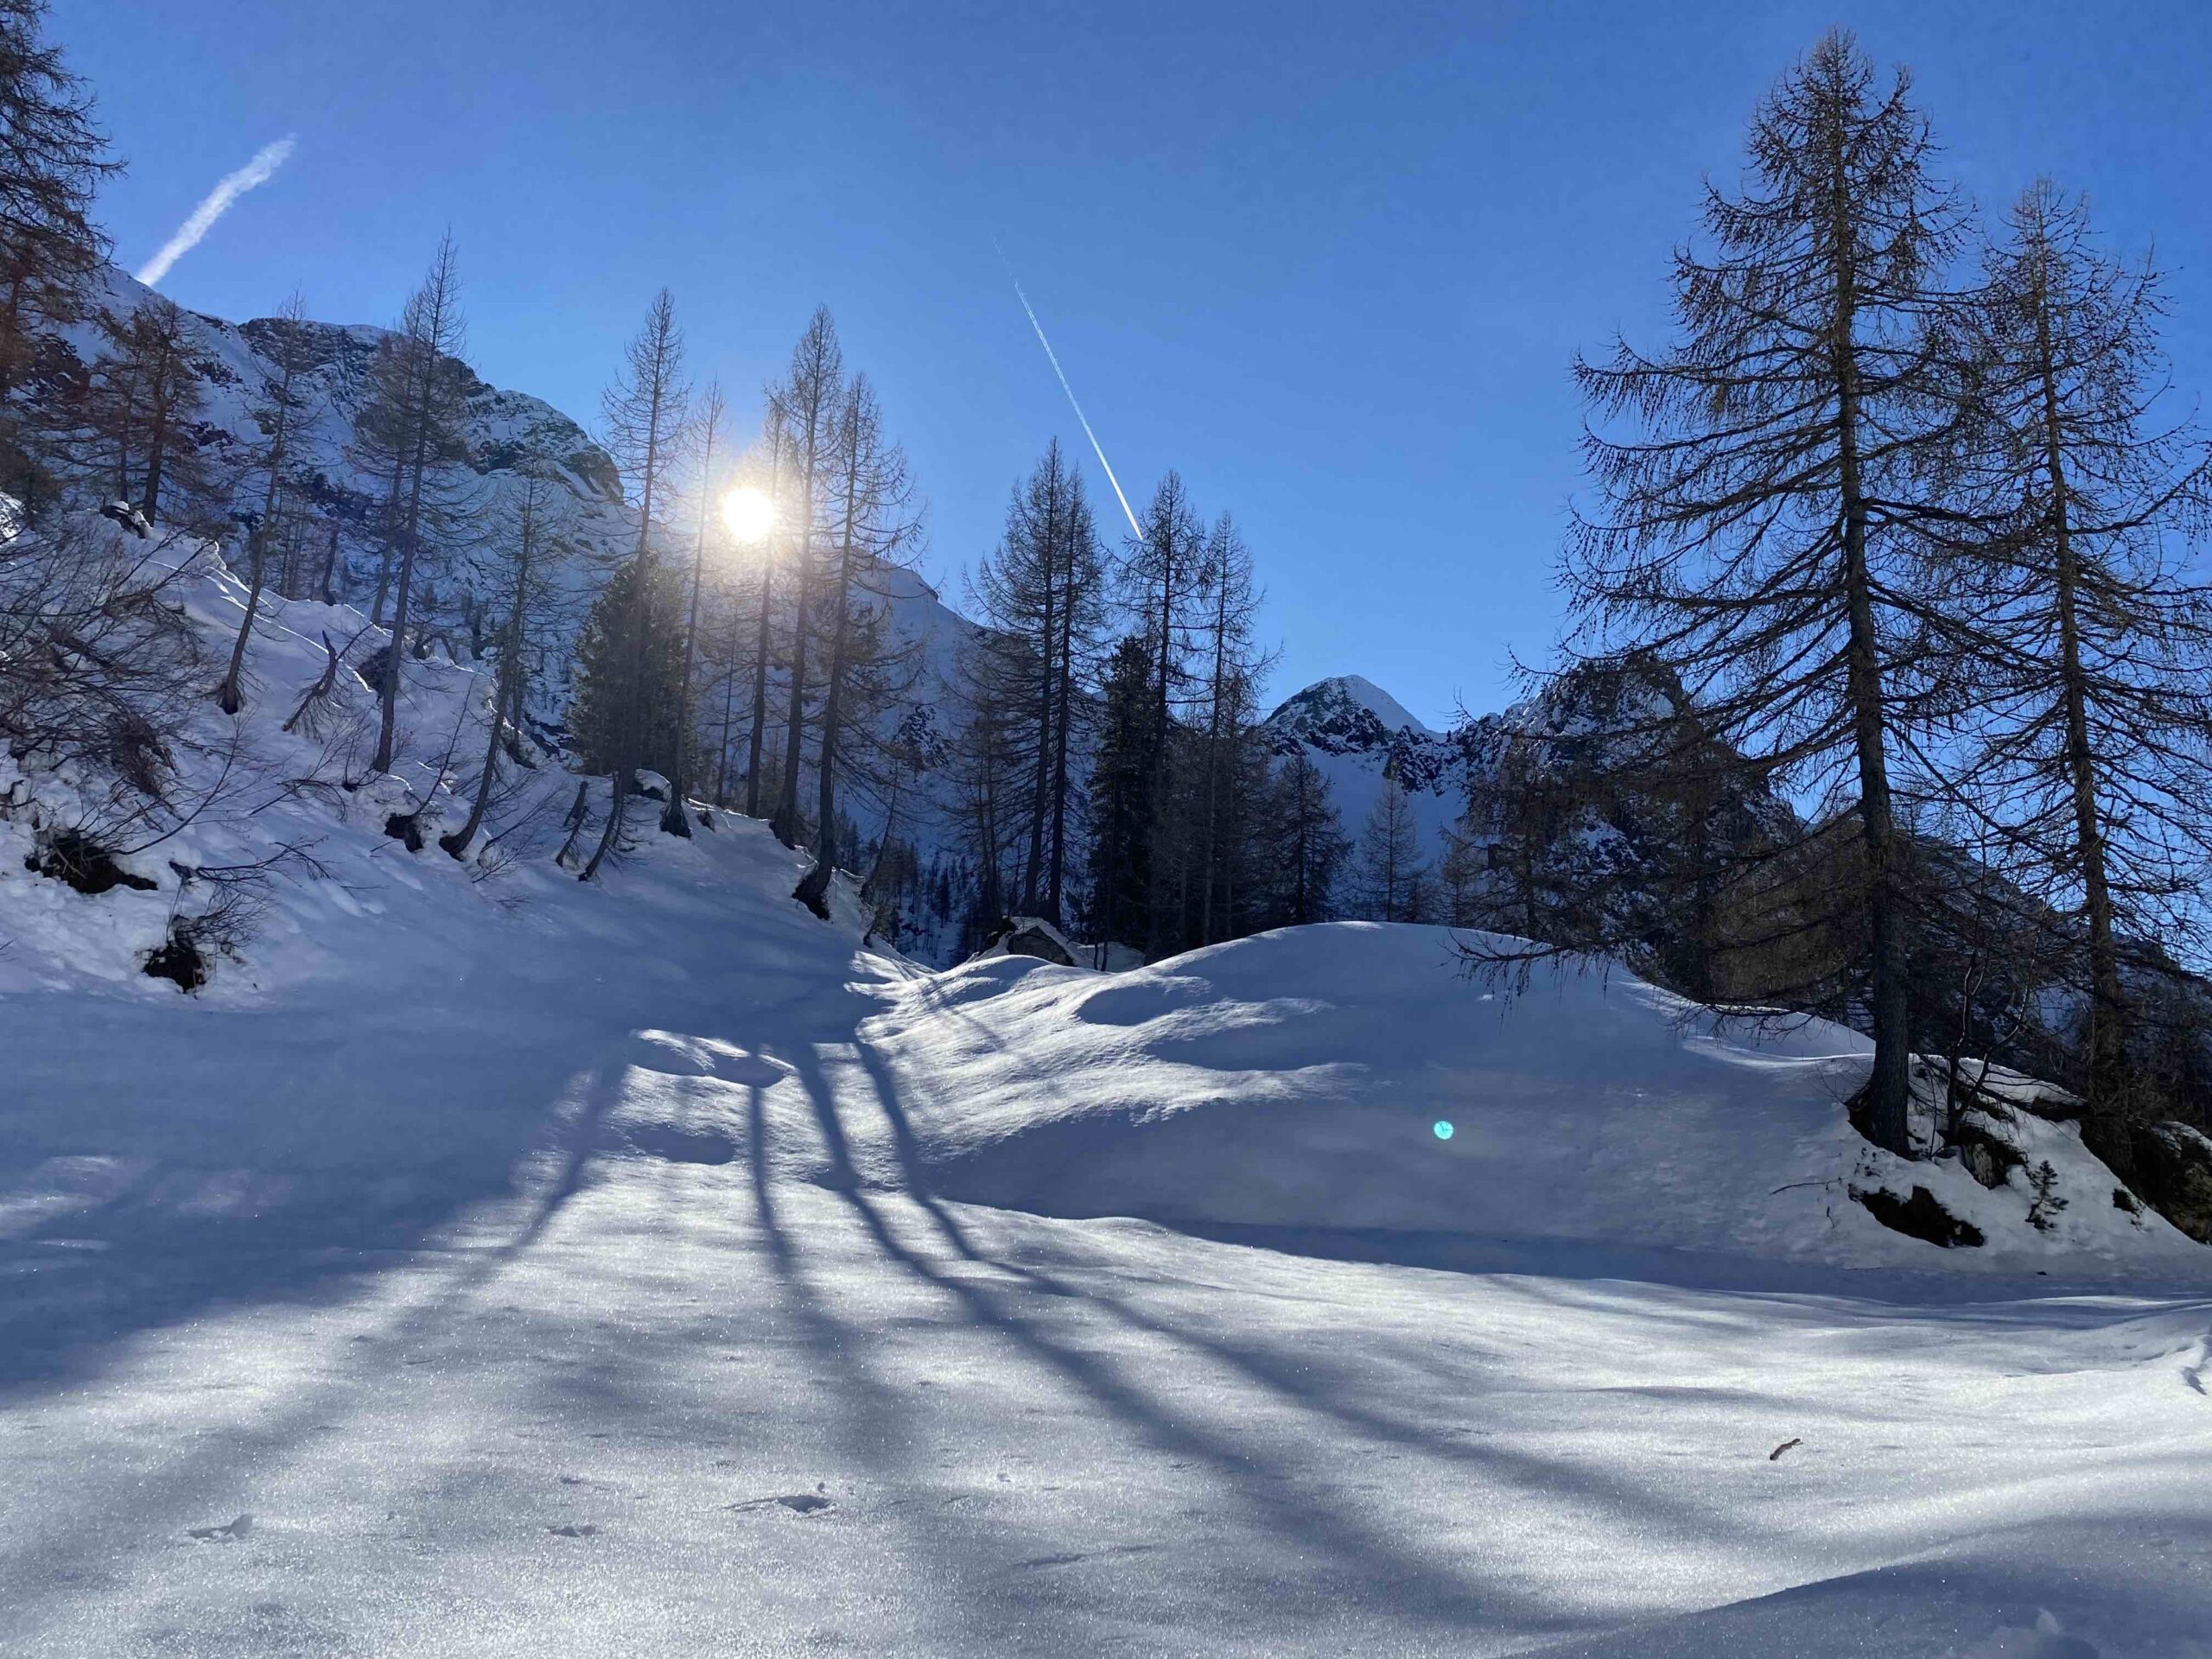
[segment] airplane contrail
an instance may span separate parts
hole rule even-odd
[[[157,285],[180,257],[197,245],[239,195],[267,181],[291,155],[296,144],[296,137],[289,135],[264,147],[243,167],[223,177],[137,275],[137,281],[149,287]]]
[[[1022,306],[1065,394],[1110,484],[1135,536],[1141,539],[1143,533],[1128,499],[1080,404],[1035,312],[1004,253],[995,239],[994,245],[998,251]]]

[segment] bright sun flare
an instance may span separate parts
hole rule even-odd
[[[727,493],[721,505],[724,522],[734,537],[741,543],[754,544],[763,540],[773,527],[775,516],[774,504],[764,492],[752,486],[741,486]]]

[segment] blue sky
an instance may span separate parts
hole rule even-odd
[[[1745,118],[1762,90],[1832,22],[1848,23],[1880,61],[1911,64],[1955,177],[1986,207],[1999,207],[2039,170],[2087,192],[2119,246],[2155,245],[2172,275],[2174,379],[2187,397],[2212,381],[2211,13],[2200,3],[1686,4],[1214,5],[596,3],[57,0],[52,22],[131,167],[104,206],[122,263],[136,269],[220,176],[286,132],[299,148],[276,180],[244,199],[163,283],[181,303],[232,318],[268,313],[296,283],[322,319],[389,321],[448,223],[461,247],[474,360],[489,380],[542,395],[583,420],[655,288],[674,289],[697,364],[749,407],[817,302],[835,311],[853,365],[870,373],[931,505],[930,574],[957,597],[959,571],[995,538],[1010,485],[1050,436],[1081,440],[992,247],[1005,246],[1133,499],[1174,465],[1204,508],[1234,512],[1261,560],[1279,696],[1328,673],[1363,672],[1430,721],[1506,697],[1511,655],[1541,659],[1557,627],[1552,559],[1579,472],[1569,359],[1617,328],[1658,338],[1667,251],[1689,227],[1701,175],[1733,176]]]

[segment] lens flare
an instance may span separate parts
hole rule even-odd
[[[729,491],[722,499],[721,512],[724,523],[734,537],[742,544],[753,545],[764,540],[774,526],[776,514],[773,502],[763,491],[750,486],[741,486]]]
[[[1433,1125],[1433,1133],[1439,1141],[1450,1141],[1455,1133],[1453,1123],[1446,1120],[1438,1120]]]

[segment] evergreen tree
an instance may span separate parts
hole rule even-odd
[[[1678,253],[1673,286],[1681,340],[1656,358],[1618,346],[1609,362],[1576,365],[1585,396],[1600,416],[1635,416],[1646,429],[1641,440],[1590,434],[1585,449],[1605,495],[1608,516],[1577,524],[1566,571],[1577,616],[1603,655],[1635,644],[1680,671],[1717,733],[1808,790],[1847,778],[1854,789],[1863,855],[1854,887],[1834,897],[1854,913],[1864,937],[1875,1059],[1860,1117],[1871,1139],[1898,1154],[1910,1150],[1906,936],[1911,899],[1896,823],[1900,743],[1952,694],[1923,678],[1948,619],[1925,582],[1921,531],[1944,505],[1929,498],[1959,410],[1954,358],[1943,348],[1958,308],[1940,281],[1958,240],[1959,213],[1928,175],[1932,147],[1903,73],[1885,90],[1852,39],[1840,31],[1825,37],[1763,103],[1751,123],[1748,186],[1738,195],[1708,188],[1703,219],[1712,249]]]
[[[1358,913],[1370,919],[1389,922],[1416,922],[1427,919],[1429,875],[1420,849],[1419,829],[1408,799],[1392,767],[1385,767],[1381,790],[1363,826],[1358,847],[1355,878],[1355,899]]]
[[[652,754],[671,777],[685,773],[692,734],[677,725],[685,701],[681,652],[683,607],[664,609],[663,593],[681,591],[667,582],[655,554],[664,517],[673,505],[670,482],[686,443],[689,388],[683,378],[684,342],[668,289],[658,292],[639,331],[626,348],[623,368],[601,398],[607,447],[636,500],[637,531],[631,566],[634,589],[644,597],[623,618],[629,665],[626,694],[601,700],[611,721],[601,757],[611,774],[611,804],[602,836],[579,879],[594,880],[607,858],[620,849],[635,770]]]
[[[1334,899],[1340,874],[1351,849],[1326,779],[1302,749],[1293,753],[1281,769],[1277,780],[1277,805],[1272,826],[1271,861],[1276,881],[1274,908],[1268,925],[1297,925],[1324,922],[1336,914]]]
[[[1989,422],[1974,451],[1973,486],[1996,533],[1980,545],[1975,593],[1985,623],[1963,642],[1961,668],[1980,688],[1967,794],[2005,849],[2010,872],[2049,906],[2051,927],[2081,941],[2087,1007],[2085,1140],[2119,1172],[2130,1170],[2128,940],[2201,941],[2202,871],[2212,849],[2212,601],[2189,571],[2185,539],[2212,504],[2207,446],[2184,426],[2161,423],[2160,276],[2150,264],[2124,265],[2096,247],[2082,205],[2044,181],[2026,191],[2010,212],[2004,243],[1988,250],[1982,315],[1986,350],[1977,406]]]
[[[83,318],[90,287],[108,251],[107,238],[91,216],[99,185],[120,170],[95,122],[93,101],[83,81],[67,68],[59,48],[43,38],[48,8],[43,0],[0,0],[0,460],[11,493],[35,512],[41,466],[22,405],[49,333]]]
[[[1096,652],[1103,620],[1103,560],[1081,479],[1055,440],[1012,498],[1001,542],[975,571],[969,588],[990,632],[979,663],[976,696],[988,698],[1009,713],[1020,730],[1010,735],[1027,769],[1019,806],[1027,826],[1020,883],[1020,909],[1058,921],[1064,914],[1069,830],[1077,793],[1069,763],[1071,734],[1090,715],[1077,688]]]
[[[1154,833],[1154,787],[1158,771],[1154,756],[1155,673],[1143,637],[1124,638],[1109,659],[1103,681],[1098,747],[1090,785],[1090,929],[1099,941],[1132,943],[1147,937],[1152,926],[1152,854]]]
[[[660,561],[647,562],[641,584],[639,563],[633,558],[617,569],[590,606],[576,648],[576,687],[568,723],[580,769],[591,772],[652,771],[671,777],[680,765],[685,736],[678,722],[684,589],[678,573]],[[640,606],[640,591],[649,591],[651,602]],[[626,793],[632,789],[632,776],[621,779]]]

